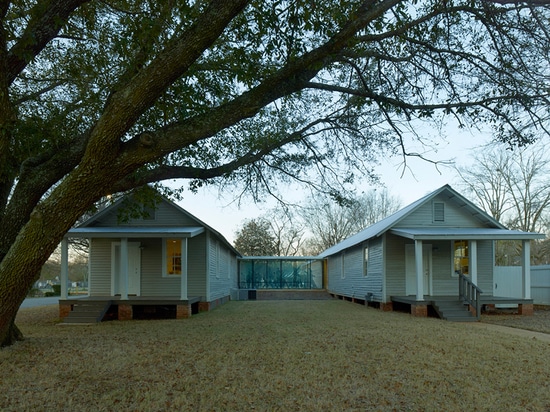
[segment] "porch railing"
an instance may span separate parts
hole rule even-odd
[[[462,274],[459,274],[459,295],[460,299],[467,303],[475,308],[476,313],[476,317],[479,321],[481,312],[481,302],[480,297],[482,290],[469,279],[469,278]]]

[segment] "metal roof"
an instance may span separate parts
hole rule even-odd
[[[430,240],[445,239],[458,240],[462,239],[477,240],[524,240],[541,239],[546,238],[544,234],[525,232],[513,230],[490,228],[447,228],[398,228],[389,230],[392,233],[407,238],[417,240]]]
[[[70,238],[91,238],[95,237],[110,238],[118,238],[122,237],[133,238],[137,237],[146,238],[171,237],[169,236],[192,238],[206,231],[204,227],[159,227],[119,226],[117,227],[79,227],[69,230],[65,237]]]

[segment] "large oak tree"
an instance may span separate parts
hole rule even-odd
[[[167,179],[188,178],[193,189],[209,181],[233,185],[257,195],[281,179],[297,179],[336,195],[341,186],[351,182],[356,171],[368,171],[369,163],[382,148],[407,154],[406,136],[422,138],[416,129],[423,121],[440,122],[449,116],[464,124],[492,123],[496,138],[519,145],[530,141],[533,126],[547,134],[550,10],[540,1],[528,3],[503,1],[297,0],[177,0],[165,1],[139,0],[0,0],[0,344],[7,345],[21,337],[13,321],[18,309],[43,264],[70,227],[101,197]]]

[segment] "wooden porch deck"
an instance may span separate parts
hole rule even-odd
[[[179,297],[165,297],[129,296],[128,299],[123,299],[119,296],[86,296],[86,297],[59,299],[59,304],[75,304],[81,302],[105,302],[110,301],[114,304],[122,303],[128,305],[170,305],[193,304],[201,301],[201,297],[190,297],[186,300],[183,300]]]
[[[391,301],[393,302],[416,305],[432,305],[436,302],[441,301],[455,301],[459,300],[459,296],[437,296],[425,295],[423,300],[417,300],[415,295],[410,295],[406,296],[391,296]],[[498,297],[490,295],[485,295],[481,294],[480,299],[482,305],[505,304],[533,304],[533,299],[527,299],[507,297]]]

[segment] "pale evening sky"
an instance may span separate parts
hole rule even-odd
[[[244,220],[260,216],[277,205],[275,199],[269,199],[264,203],[255,205],[251,200],[240,203],[240,207],[234,201],[232,193],[219,193],[216,187],[205,188],[196,193],[186,192],[182,201],[177,204],[222,234],[229,242],[233,242],[236,231],[241,227]],[[408,158],[408,168],[402,176],[402,159],[398,157],[380,159],[381,165],[375,169],[379,175],[381,183],[385,185],[391,195],[397,196],[402,200],[402,208],[428,193],[446,184],[456,187],[456,174],[451,167],[442,165],[437,168],[432,164],[416,158]],[[426,153],[426,157],[439,161],[453,160],[460,164],[469,164],[472,150],[490,141],[490,135],[457,129],[448,135],[445,142],[440,143],[437,152]],[[286,201],[295,202],[307,198],[307,193],[300,188],[291,188],[284,196]],[[376,186],[357,184],[357,193],[376,188]],[[180,181],[183,185],[188,183]]]

